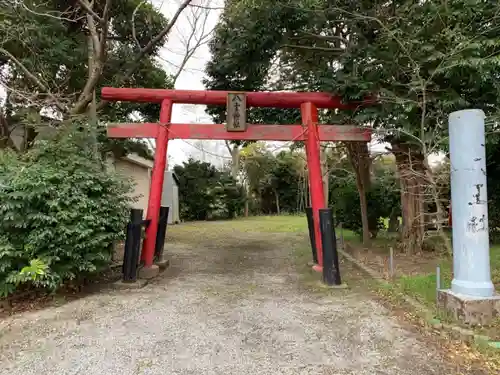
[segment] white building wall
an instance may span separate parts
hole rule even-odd
[[[168,221],[169,224],[177,223],[180,222],[179,208],[179,204],[178,187],[174,177],[172,171],[166,171],[165,175],[162,198],[162,206],[166,206],[170,207]]]

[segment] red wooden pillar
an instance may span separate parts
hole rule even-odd
[[[157,234],[159,217],[165,172],[167,160],[167,150],[169,134],[168,133],[168,127],[171,122],[172,107],[173,103],[169,98],[162,101],[160,115],[160,124],[156,138],[156,146],[150,186],[147,214],[147,219],[151,221],[146,231],[146,235],[143,244],[141,259],[144,261],[144,267],[151,267],[153,263],[155,244]]]
[[[305,144],[308,168],[310,190],[312,205],[314,225],[317,250],[318,264],[313,267],[318,271],[322,270],[323,262],[323,256],[321,236],[319,221],[319,209],[324,208],[324,196],[320,158],[320,144],[318,132],[318,114],[317,107],[313,104],[309,102],[301,104],[302,123],[307,127],[307,135]]]

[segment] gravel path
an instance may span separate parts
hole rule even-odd
[[[293,247],[304,243],[304,237],[292,234],[270,234],[232,233],[230,239],[215,241],[216,224],[212,223],[214,230],[201,234],[185,233],[173,238],[166,250],[172,255],[172,267],[159,279],[139,291],[109,291],[72,302],[60,307],[20,315],[0,322],[0,374],[18,375],[43,374],[127,375],[138,374],[233,374],[237,375],[284,374],[385,374],[446,375],[459,373],[442,358],[417,334],[405,329],[379,304],[357,291],[335,291],[331,293],[314,293],[301,287],[291,265],[290,254]]]

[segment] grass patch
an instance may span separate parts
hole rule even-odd
[[[433,273],[424,274],[409,276],[404,276],[400,277],[395,280],[395,286],[401,291],[415,298],[428,306],[434,306],[436,302],[436,275],[434,271]],[[493,282],[498,289],[500,286],[500,245],[493,245],[490,250],[490,254],[492,277]],[[451,287],[452,275],[452,261],[451,257],[442,258],[440,263],[441,273],[441,287],[445,289]]]
[[[436,272],[422,274],[408,275],[399,277],[389,284],[379,289],[381,293],[387,296],[394,293],[402,293],[415,299],[421,303],[432,312],[434,316],[447,323],[460,324],[449,314],[445,311],[437,309],[436,302]],[[500,245],[495,245],[491,247],[490,253],[492,276],[492,280],[495,285],[497,290],[500,286]],[[442,258],[440,263],[441,273],[441,288],[446,289],[451,288],[453,262],[451,257]],[[500,319],[498,319],[488,327],[475,327],[474,330],[479,334],[488,336],[496,340],[500,340]],[[500,358],[498,351],[495,358]]]
[[[220,221],[210,221],[188,222],[178,225],[170,227],[174,232],[209,231],[213,231],[215,227],[222,228],[226,228],[228,232],[233,230],[241,232],[256,232],[279,233],[308,233],[307,219],[305,215],[283,215],[275,216],[254,216],[246,218],[238,218],[234,220]],[[352,231],[343,229],[342,232],[346,241],[359,241],[359,236]],[[337,237],[341,234],[337,229]]]
[[[490,248],[490,250],[491,270],[492,274],[492,280],[496,287],[498,292],[498,289],[500,289],[500,245],[495,245]]]
[[[231,227],[237,230],[251,232],[264,232],[287,233],[307,233],[308,228],[307,225],[307,219],[305,215],[282,215],[278,216],[257,216],[239,219],[231,221]]]
[[[284,215],[280,216],[254,216],[246,218],[238,218],[233,220],[219,221],[201,221],[187,222],[177,225],[171,227],[174,232],[210,232],[214,230],[225,232],[235,231],[242,232],[273,232],[277,233],[282,232],[288,233],[307,232],[307,220],[305,215]]]
[[[413,297],[422,303],[429,307],[433,307],[436,303],[436,288],[437,286],[436,273],[428,273],[430,274],[425,274],[409,276],[402,276],[396,279],[394,284],[400,291]],[[440,265],[441,273],[441,288],[450,288],[452,279],[452,259],[443,259]]]

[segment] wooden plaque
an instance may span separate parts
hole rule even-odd
[[[242,131],[246,131],[247,127],[246,110],[246,93],[228,93],[227,100],[227,107],[226,130],[233,132]]]

